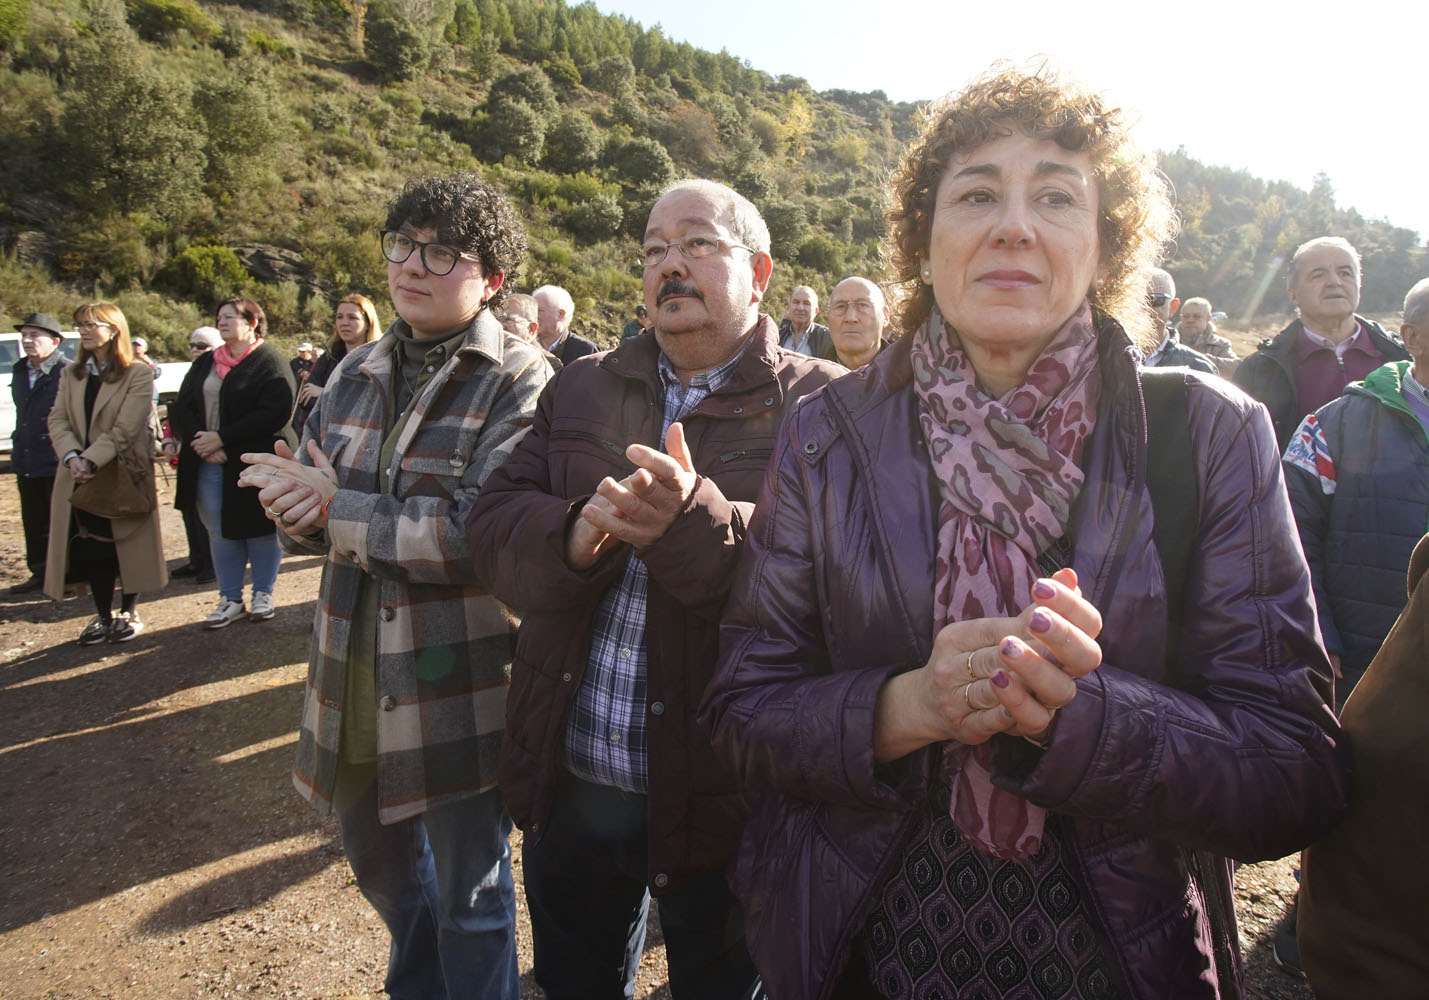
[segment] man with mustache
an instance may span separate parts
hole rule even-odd
[[[551,999],[630,995],[640,961],[650,894],[658,898],[675,999],[732,1000],[746,992],[756,977],[744,945],[742,915],[722,876],[746,815],[738,783],[716,760],[694,716],[715,662],[719,619],[782,415],[800,396],[828,382],[840,368],[779,348],[776,324],[759,310],[772,270],[768,229],[752,203],[722,184],[690,179],[667,187],[652,209],[638,255],[654,335],[631,338],[611,352],[570,362],[542,395],[531,432],[484,488],[466,529],[480,575],[500,598],[522,614],[499,778],[512,815],[524,831],[524,880],[532,924],[536,981]]]
[[[1402,343],[1376,323],[1356,314],[1361,288],[1361,264],[1357,249],[1342,237],[1320,237],[1300,245],[1293,254],[1287,285],[1290,299],[1299,317],[1272,339],[1262,341],[1257,352],[1240,363],[1232,381],[1268,408],[1282,451],[1303,418],[1340,395],[1350,382],[1359,381],[1386,362],[1411,360]]]

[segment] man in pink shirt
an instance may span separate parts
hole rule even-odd
[[[1339,396],[1349,382],[1358,381],[1386,362],[1410,360],[1402,342],[1377,324],[1357,314],[1361,285],[1361,262],[1356,248],[1341,237],[1321,237],[1302,244],[1293,254],[1287,285],[1289,297],[1300,316],[1274,338],[1261,343],[1257,352],[1243,361],[1234,376],[1234,382],[1269,409],[1280,447],[1284,449],[1303,417]]]

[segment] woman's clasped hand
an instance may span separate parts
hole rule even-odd
[[[248,465],[239,476],[239,486],[257,488],[259,499],[268,517],[282,530],[294,537],[312,534],[326,527],[326,504],[337,491],[336,472],[315,441],[307,441],[307,449],[315,465],[311,466],[302,465],[283,441],[276,444],[274,453],[245,453],[240,457]]]

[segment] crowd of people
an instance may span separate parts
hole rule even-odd
[[[675,1000],[919,997],[1231,998],[1243,995],[1233,865],[1309,850],[1300,907],[1276,933],[1276,956],[1326,997],[1419,996],[1429,987],[1418,823],[1429,801],[1421,765],[1401,774],[1423,737],[1422,625],[1429,486],[1429,278],[1408,291],[1400,339],[1357,313],[1362,265],[1353,245],[1329,235],[1295,251],[1286,282],[1298,318],[1248,357],[1238,359],[1203,296],[1181,301],[1162,259],[1175,228],[1169,191],[1110,103],[1045,71],[994,70],[936,108],[892,180],[889,282],[851,274],[830,289],[825,327],[814,288],[797,285],[778,324],[765,309],[773,267],[768,227],[749,200],[714,180],[675,181],[652,204],[639,251],[644,300],[610,351],[572,332],[573,298],[556,285],[515,294],[527,238],[507,198],[473,173],[415,179],[392,201],[379,239],[396,319],[383,331],[367,298],[344,297],[325,355],[292,367],[266,344],[263,310],[247,298],[224,300],[169,415],[180,506],[203,529],[220,601],[204,626],[271,617],[280,549],[324,557],[293,777],[301,796],[337,820],[357,885],[392,934],[385,990],[394,997],[519,997],[510,831],[519,825],[537,984],[553,999],[632,996],[652,897],[659,908]],[[137,485],[149,508],[101,516],[70,504],[71,492],[107,468],[143,465],[152,381],[116,308],[93,302],[74,314],[84,343],[74,364],[54,361],[57,322],[32,314],[14,384],[22,421],[16,452],[30,570],[57,599],[69,582],[88,584],[97,609],[80,642],[128,641],[141,629],[134,598],[166,584],[152,478]]]

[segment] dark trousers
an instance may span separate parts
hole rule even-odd
[[[38,477],[16,475],[20,501],[22,525],[25,537],[27,567],[33,575],[43,576],[47,560],[47,548],[49,535],[50,503],[54,480],[54,476]]]
[[[562,775],[546,832],[523,843],[525,889],[532,926],[535,978],[550,1000],[612,1000],[632,997],[644,942],[650,896],[647,886],[647,798]],[[745,946],[742,911],[718,869],[689,878],[658,901],[670,975],[671,994],[677,1000],[741,1000],[757,977]]]
[[[212,570],[212,560],[209,536],[195,506],[182,511],[188,549],[188,564],[202,570]]]

